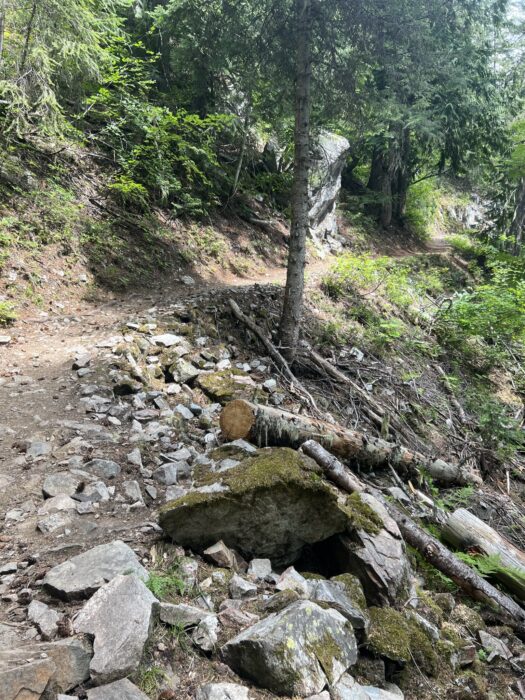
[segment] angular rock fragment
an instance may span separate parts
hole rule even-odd
[[[94,655],[90,665],[91,678],[98,685],[120,679],[137,670],[140,664],[145,646],[148,640],[153,619],[153,605],[158,601],[141,580],[134,575],[118,575],[94,594],[74,620],[74,629],[94,637]]]
[[[210,615],[208,614],[197,626],[192,635],[192,642],[203,651],[208,652],[212,651],[216,647],[218,639],[219,619],[214,615]]]
[[[242,632],[222,647],[223,658],[239,675],[247,677],[259,685],[281,695],[306,697],[321,692],[327,684],[332,685],[338,682],[340,678],[357,660],[357,647],[352,628],[345,618],[334,610],[324,610],[314,603],[301,601],[293,604],[281,612],[270,616]]]
[[[112,683],[94,688],[87,691],[87,700],[150,700],[147,696],[128,679],[122,679]]]
[[[248,700],[248,688],[237,684],[229,683],[209,683],[197,689],[195,698],[198,700]]]
[[[105,479],[112,479],[119,475],[121,470],[120,465],[111,460],[99,459],[98,458],[90,461],[83,465],[83,469],[87,472]]]
[[[369,619],[366,609],[366,600],[360,583],[358,579],[347,573],[340,578],[348,577],[349,582],[346,586],[342,581],[313,580],[308,582],[309,594],[309,598],[316,602],[328,605],[339,612],[347,619],[351,622],[354,629],[368,630]]]
[[[44,603],[33,599],[28,608],[28,619],[36,625],[43,639],[47,641],[52,639],[56,635],[58,628],[58,622],[61,616],[54,610]]]
[[[66,692],[89,679],[89,665],[92,654],[92,646],[86,638],[70,638],[56,642],[35,644],[18,648],[0,650],[0,691],[2,700],[39,700],[48,687],[52,687],[55,692]]]
[[[257,586],[251,582],[244,579],[236,574],[231,579],[229,588],[232,599],[242,599],[257,597]]]
[[[69,472],[62,472],[58,473],[50,474],[45,478],[42,489],[45,498],[51,498],[60,494],[71,496],[76,493],[79,487],[82,482],[82,478]]]
[[[105,584],[119,574],[133,573],[143,580],[148,578],[147,572],[138,560],[132,549],[122,541],[116,539],[114,542],[97,546],[56,566],[49,571],[43,580],[44,588],[54,595],[65,600],[76,600],[88,597]]]
[[[209,615],[209,611],[193,606],[186,604],[172,604],[162,602],[159,606],[159,616],[161,621],[168,624],[176,626],[191,627],[196,626]]]

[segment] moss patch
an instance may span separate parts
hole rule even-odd
[[[366,611],[366,601],[362,586],[357,576],[349,573],[345,573],[332,578],[331,580],[339,582],[344,584],[346,592],[351,601],[360,608],[363,612]]]
[[[433,647],[433,642],[422,627],[413,619],[405,617],[402,613],[392,608],[383,608],[371,607],[369,611],[371,621],[367,645],[369,650],[374,653],[396,662],[407,663],[415,662],[427,675],[435,675],[439,665],[439,659]]]
[[[288,448],[271,448],[258,451],[256,455],[246,458],[237,466],[221,474],[211,473],[202,477],[196,485],[212,487],[217,482],[226,488],[218,492],[192,492],[163,506],[160,511],[160,524],[177,543],[200,550],[221,539],[230,546],[239,550],[246,556],[268,557],[275,563],[291,563],[297,559],[303,546],[325,540],[335,534],[344,532],[348,521],[346,510],[340,507],[335,490],[319,476],[320,470],[314,461],[302,454]]]
[[[347,515],[349,520],[348,529],[362,530],[371,535],[377,535],[383,527],[383,523],[381,517],[366,503],[362,500],[359,493],[355,493],[347,498],[344,510]]]

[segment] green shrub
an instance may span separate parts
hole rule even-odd
[[[6,326],[16,321],[17,317],[15,310],[12,304],[6,302],[0,301],[0,326]]]

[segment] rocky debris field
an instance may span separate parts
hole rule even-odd
[[[448,593],[428,590],[393,521],[375,499],[364,494],[345,495],[324,480],[316,463],[301,453],[282,447],[261,448],[241,440],[225,444],[218,429],[221,406],[236,397],[299,410],[266,356],[257,356],[234,325],[227,333],[217,320],[226,308],[214,291],[186,296],[186,301],[142,309],[114,308],[95,317],[46,320],[47,328],[5,340],[0,385],[0,476],[4,514],[0,538],[0,697],[4,700],[85,698],[95,700],[195,698],[199,700],[254,700],[274,695],[332,700],[385,700],[427,698],[525,698],[522,680],[525,647],[509,628],[494,625],[489,614]],[[247,294],[240,292],[237,299],[246,309]]]

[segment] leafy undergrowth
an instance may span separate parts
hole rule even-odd
[[[430,441],[436,452],[456,461],[465,460],[480,464],[484,477],[503,467],[519,477],[522,469],[523,430],[521,425],[525,387],[525,374],[522,368],[525,355],[525,266],[485,250],[483,265],[479,264],[479,254],[469,260],[470,269],[457,255],[423,254],[400,258],[350,253],[343,255],[310,298],[310,307],[314,320],[309,326],[313,344],[321,347],[378,400],[402,418],[416,432],[415,439]],[[355,417],[357,411],[351,406],[348,414]]]

